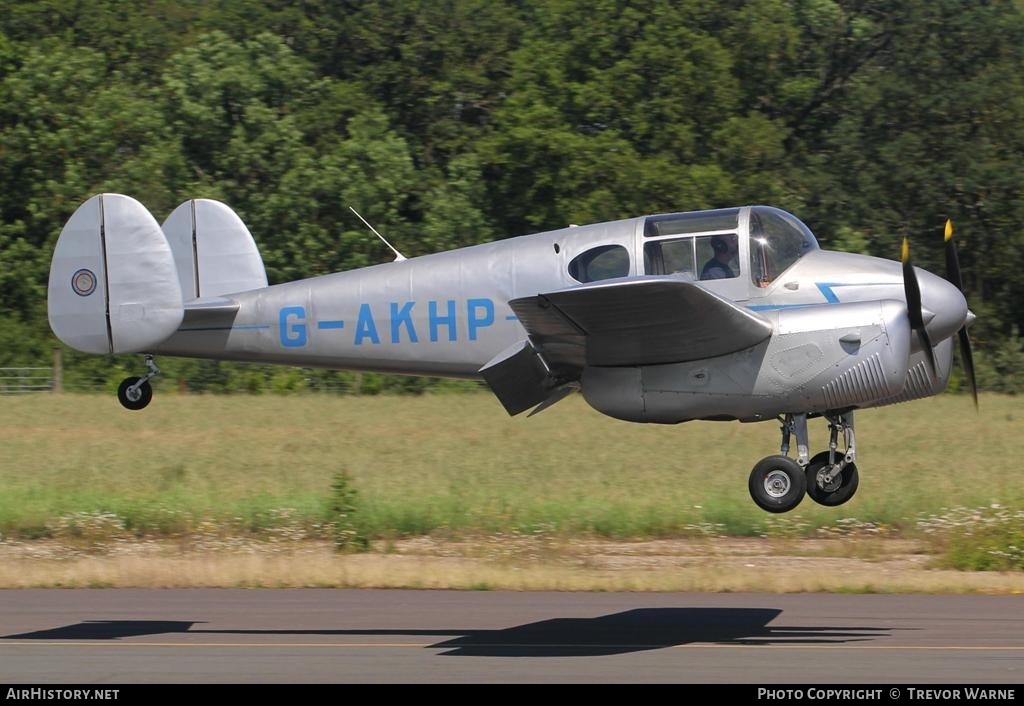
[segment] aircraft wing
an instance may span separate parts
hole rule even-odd
[[[530,336],[499,355],[482,368],[480,372],[511,415],[539,404],[548,405],[560,399],[566,384],[578,379],[584,366],[632,366],[666,364],[720,356],[756,345],[771,335],[773,326],[763,317],[692,282],[672,277],[636,277],[603,281],[509,301],[511,307]]]
[[[720,356],[753,346],[771,335],[772,326],[765,318],[690,281],[669,277],[636,277],[604,281],[510,301],[510,305],[550,365],[557,368],[582,368],[583,364],[594,366],[628,366],[665,364]]]

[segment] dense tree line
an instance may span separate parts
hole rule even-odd
[[[238,212],[258,240],[272,283],[385,261],[388,254],[346,210],[352,204],[410,256],[554,227],[648,213],[769,202],[801,215],[825,246],[896,258],[901,237],[910,236],[916,264],[942,272],[941,227],[948,216],[956,223],[970,304],[980,317],[974,329],[983,387],[1015,391],[1024,360],[1017,332],[1024,314],[1024,9],[1020,1],[906,0],[586,0],[417,0],[269,2],[9,0],[0,16],[0,365],[46,362],[55,343],[46,326],[45,292],[50,253],[63,223],[83,199],[102,190],[132,194],[161,219],[187,197],[222,199]],[[197,385],[259,389],[263,384],[233,367],[191,362],[179,369]],[[122,361],[86,360],[68,352],[71,371],[99,379],[118,376]]]

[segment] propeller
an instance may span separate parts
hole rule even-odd
[[[923,311],[919,284],[911,262],[908,239],[904,237],[901,257],[906,301],[911,328],[916,332],[933,377],[937,376],[935,360],[931,342],[927,332],[923,318]]]
[[[946,267],[947,271],[946,278],[963,293],[963,286],[956,245],[953,239],[953,228],[951,220],[947,219],[944,233]],[[966,323],[959,329],[958,334],[963,365],[965,371],[969,379],[972,395],[976,409],[978,408],[977,386],[973,361],[973,354]]]

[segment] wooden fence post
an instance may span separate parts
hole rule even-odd
[[[59,347],[53,349],[52,391],[55,393],[63,393],[63,378],[62,351]]]

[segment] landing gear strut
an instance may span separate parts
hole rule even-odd
[[[149,371],[144,377],[129,377],[124,379],[119,386],[117,394],[119,402],[126,408],[132,410],[140,410],[144,408],[150,403],[153,393],[149,380],[161,372],[155,363],[153,355],[145,355],[145,361]]]
[[[807,414],[787,414],[781,420],[781,437],[780,454],[762,459],[751,471],[748,485],[751,496],[756,504],[763,509],[775,513],[787,512],[799,505],[805,493],[818,503],[827,506],[838,506],[850,500],[856,491],[859,481],[855,462],[856,455],[853,412],[824,414],[829,423],[830,436],[829,449],[809,458],[809,440],[807,428]],[[797,460],[788,457],[792,435],[797,436]],[[845,452],[837,452],[839,432],[844,436]]]

